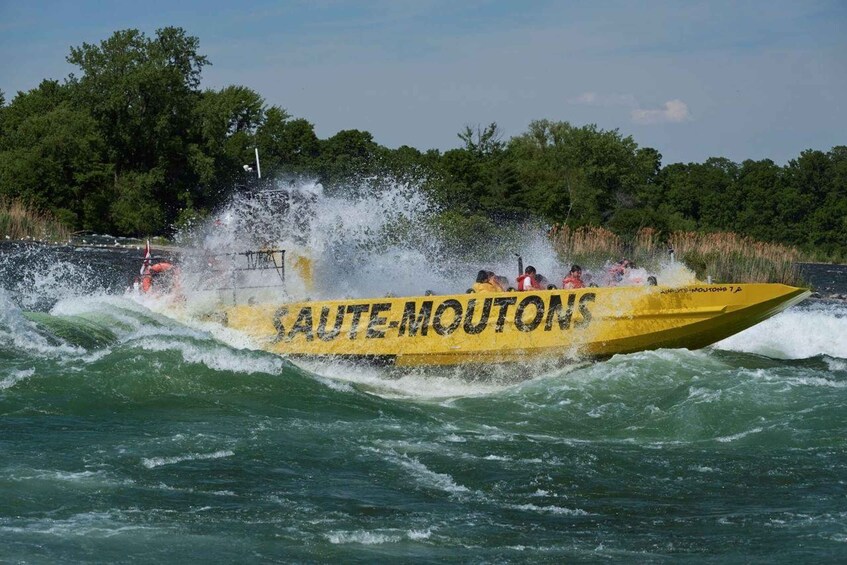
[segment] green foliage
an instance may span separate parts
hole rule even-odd
[[[380,149],[369,132],[357,130],[342,130],[331,137],[318,143],[320,155],[316,162],[316,166],[321,182],[330,190],[347,180],[368,175],[372,172]]]
[[[466,215],[458,211],[450,210],[441,213],[434,218],[434,227],[449,254],[460,254],[474,258],[479,251],[490,248],[490,242],[497,239],[499,232],[499,228],[491,218],[481,215]]]
[[[284,109],[274,106],[266,110],[265,119],[255,135],[255,142],[260,152],[264,156],[263,167],[270,177],[282,172],[304,174],[313,172],[316,158],[320,155],[320,143],[314,131],[314,126],[305,119],[293,119]]]
[[[135,236],[143,236],[161,233],[165,227],[165,214],[153,196],[156,188],[161,182],[163,174],[161,170],[154,170],[147,173],[128,173],[121,176],[116,186],[117,197],[111,206],[110,210],[115,226],[119,229],[120,233]]]
[[[463,127],[455,149],[422,151],[406,145],[393,150],[379,145],[368,131],[350,129],[320,140],[312,123],[277,106],[266,107],[263,97],[246,86],[231,85],[217,90],[200,90],[202,69],[211,63],[199,51],[199,40],[178,27],[165,27],[150,37],[135,29],[118,31],[102,42],[72,48],[67,59],[81,71],[62,82],[47,80],[31,91],[17,94],[9,104],[0,90],[0,197],[17,199],[75,228],[127,235],[166,233],[212,211],[232,192],[257,183],[256,174],[242,168],[253,163],[256,148],[261,153],[263,177],[307,176],[318,179],[330,193],[336,190],[370,190],[398,182],[425,191],[440,211],[434,226],[455,249],[496,236],[504,221],[537,218],[552,224],[613,230],[626,247],[648,227],[658,240],[671,233],[732,231],[764,241],[800,247],[820,258],[847,260],[847,146],[805,151],[783,167],[769,160],[736,162],[716,156],[700,163],[662,165],[660,153],[612,130],[547,120],[532,121],[525,132],[506,140],[496,123]]]
[[[196,116],[195,125],[200,134],[199,147],[192,151],[189,162],[197,176],[196,181],[198,186],[186,186],[190,199],[185,205],[213,206],[217,197],[223,197],[235,186],[244,182],[245,177],[242,165],[254,163],[255,134],[264,122],[264,101],[260,95],[245,87],[228,86],[218,91],[207,90],[199,97],[194,111]]]
[[[103,189],[108,183],[110,168],[102,159],[104,145],[95,121],[85,109],[76,108],[69,100],[67,89],[52,81],[45,81],[28,95],[18,95],[9,107],[3,108],[3,120],[6,133],[0,142],[0,194],[22,199],[38,209],[51,210],[70,226],[84,221],[83,201],[87,197]]]
[[[617,130],[609,131],[600,130],[594,125],[577,128],[566,122],[540,121],[531,122],[528,132],[510,140],[508,148],[522,164],[518,169],[528,203],[534,204],[544,217],[553,222],[568,222],[574,225],[599,225],[609,220],[617,210],[635,207],[638,203],[639,196],[649,194],[658,170],[660,155],[653,149],[639,149],[631,137],[622,137]]]

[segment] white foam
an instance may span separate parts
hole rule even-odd
[[[735,434],[716,438],[717,441],[723,443],[729,443],[746,437],[753,434],[760,433],[764,430],[760,427],[756,427],[756,428]]]
[[[120,521],[120,513],[91,512],[72,515],[66,519],[39,519],[23,521],[24,526],[0,526],[0,531],[28,534],[42,534],[59,538],[66,538],[70,536],[77,536],[81,538],[107,538],[130,531],[151,530],[158,529],[147,525],[126,524]]]
[[[401,466],[407,470],[417,479],[419,483],[426,487],[433,488],[454,494],[459,493],[465,493],[470,492],[468,488],[456,483],[449,474],[439,473],[431,470],[418,460],[414,458],[404,456],[397,459]]]
[[[0,345],[8,344],[20,350],[48,357],[61,357],[69,355],[80,355],[86,353],[83,349],[69,345],[59,340],[53,343],[39,333],[35,324],[26,319],[21,311],[8,295],[4,289],[0,287]]]
[[[403,540],[403,536],[396,533],[384,533],[359,530],[357,531],[338,531],[325,534],[325,537],[333,544],[350,544],[352,543],[366,545],[375,545],[389,543],[396,543]]]
[[[185,461],[200,460],[209,460],[234,456],[234,452],[230,450],[221,450],[211,453],[191,453],[183,455],[170,457],[164,457],[142,458],[141,462],[146,468],[151,469],[166,465],[169,465]]]
[[[546,506],[540,506],[528,503],[529,504],[517,505],[510,505],[509,507],[517,510],[564,515],[577,516],[587,516],[591,514],[584,510],[578,508],[572,509],[554,505]]]
[[[475,379],[475,369],[462,367],[428,370],[424,369],[413,371],[390,367],[381,367],[364,363],[358,364],[341,361],[307,360],[296,360],[295,364],[324,377],[345,383],[355,384],[370,393],[386,398],[407,398],[423,400],[441,400],[485,396],[500,392],[515,385],[515,381],[509,382],[499,381],[496,377],[489,379]]]
[[[770,319],[718,343],[714,347],[725,350],[758,354],[779,359],[804,359],[826,354],[832,358],[847,359],[847,307],[838,304],[818,307],[792,308]]]
[[[375,531],[359,530],[346,531],[342,530],[330,532],[323,535],[333,544],[351,544],[376,545],[390,543],[397,543],[405,540],[420,541],[430,539],[432,533],[431,529],[421,530],[416,530],[412,529],[405,531],[393,529]]]
[[[722,396],[722,392],[720,389],[714,390],[696,387],[689,387],[689,392],[688,399],[697,402],[712,403],[720,400]]]
[[[69,482],[92,487],[93,488],[101,487],[105,485],[133,485],[135,481],[129,478],[117,479],[108,475],[105,471],[101,470],[93,471],[89,470],[81,471],[70,471],[35,469],[30,469],[23,471],[11,469],[7,469],[3,471],[9,479],[15,481],[26,481],[39,480]]]
[[[278,374],[284,366],[283,359],[265,354],[253,354],[231,350],[223,345],[208,341],[198,345],[175,339],[164,339],[156,337],[137,341],[139,346],[144,350],[153,351],[179,351],[186,362],[202,364],[211,369],[219,371],[226,371],[245,374],[263,373],[270,374]]]
[[[13,371],[12,374],[0,380],[0,390],[9,389],[19,382],[31,377],[35,374],[35,368]]]
[[[24,265],[23,269],[17,269],[15,279],[3,284],[8,290],[14,292],[17,303],[26,308],[32,308],[43,303],[67,298],[106,294],[105,290],[99,283],[99,278],[90,266],[83,266],[66,261],[57,261],[51,247],[37,245],[23,247],[13,254],[15,264]],[[20,261],[22,256],[26,261]]]
[[[50,310],[51,315],[64,316],[77,316],[85,314],[107,312],[111,314],[118,310],[129,310],[144,314],[145,309],[121,296],[109,295],[104,295],[64,298],[57,301]]]

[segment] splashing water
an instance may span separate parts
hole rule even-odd
[[[532,265],[552,283],[558,285],[570,266],[567,257],[559,257],[541,225],[530,222],[519,225],[503,225],[500,236],[473,253],[451,253],[434,220],[438,210],[417,187],[402,183],[350,186],[329,196],[317,182],[279,182],[276,189],[265,192],[237,195],[205,224],[181,234],[178,239],[182,244],[207,252],[218,253],[267,248],[285,249],[289,255],[309,257],[314,275],[313,287],[295,270],[287,270],[285,299],[318,299],[421,295],[428,290],[441,294],[466,292],[480,269],[492,270],[507,277],[513,285],[517,274],[517,254],[522,257],[525,265]],[[665,284],[686,284],[694,281],[693,272],[680,263],[662,263],[655,274],[643,269],[633,270],[622,284],[645,284],[648,276],[654,274]],[[605,270],[603,265],[587,265],[587,273],[593,267],[599,273]]]

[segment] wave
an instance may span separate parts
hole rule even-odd
[[[149,469],[153,469],[158,467],[189,461],[216,459],[235,456],[234,452],[230,450],[221,450],[211,453],[190,453],[182,455],[170,457],[162,457],[142,458],[142,462],[143,466]]]
[[[770,319],[718,343],[714,347],[721,350],[753,353],[776,359],[806,359],[824,355],[840,359],[847,359],[847,308],[844,304],[827,302],[813,302],[808,304],[792,308]]]

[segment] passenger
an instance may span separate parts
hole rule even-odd
[[[531,265],[524,268],[524,274],[517,277],[517,290],[522,291],[537,290],[545,288],[540,282],[537,275],[536,269]]]
[[[493,272],[485,270],[480,270],[476,278],[476,282],[473,284],[472,289],[475,292],[503,292],[504,290],[496,280],[495,275]]]
[[[489,277],[488,282],[492,284],[495,288],[497,292],[506,292],[508,285],[508,279],[505,277],[496,275],[493,271],[486,271]]]
[[[609,279],[609,283],[611,286],[615,286],[622,281],[629,273],[630,269],[635,267],[635,264],[627,259],[622,259],[614,264],[608,271]]]
[[[584,288],[585,284],[582,278],[582,268],[578,265],[574,264],[571,269],[567,277],[562,280],[562,289],[575,289]]]
[[[509,285],[509,279],[504,276],[493,274],[493,281],[504,291],[514,291],[515,289]]]

